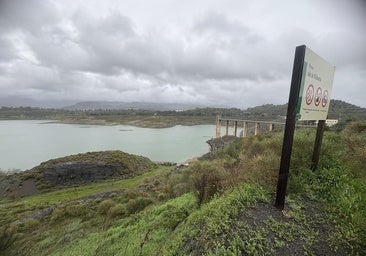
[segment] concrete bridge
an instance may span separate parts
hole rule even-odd
[[[254,133],[254,135],[256,135],[260,134],[261,130],[264,131],[264,130],[273,131],[275,126],[276,124],[276,126],[280,125],[281,126],[285,125],[285,123],[270,121],[263,121],[243,120],[239,119],[223,118],[221,116],[217,116],[216,123],[216,138],[222,137],[221,136],[221,131],[223,123],[226,124],[225,127],[225,136],[229,136],[229,125],[232,124],[233,126],[233,136],[237,136],[238,130],[238,125],[241,125],[242,129],[242,137],[247,137],[250,133]]]

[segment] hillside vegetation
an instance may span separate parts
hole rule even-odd
[[[366,123],[351,123],[341,131],[325,131],[319,168],[314,172],[310,171],[309,165],[315,134],[313,128],[297,129],[295,137],[285,211],[280,211],[273,207],[283,135],[280,131],[239,140],[186,167],[154,165],[148,171],[131,178],[100,181],[82,185],[66,187],[19,198],[1,200],[0,213],[2,217],[0,233],[0,252],[4,255],[233,255],[366,255]]]
[[[83,110],[45,109],[23,107],[18,108],[4,107],[0,108],[0,119],[3,120],[56,120],[64,123],[95,124],[103,125],[118,124],[132,125],[142,127],[154,127],[158,128],[179,125],[215,124],[217,114],[226,117],[253,120],[266,120],[284,122],[284,117],[286,116],[287,104],[279,105],[267,104],[244,110],[234,108],[199,108],[180,111],[170,110],[160,111],[148,109],[105,109]],[[338,100],[331,100],[328,118],[333,119],[339,119],[342,124],[351,121],[366,120],[366,109]]]

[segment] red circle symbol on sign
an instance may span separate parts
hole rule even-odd
[[[322,102],[322,107],[325,107],[327,104],[329,98],[328,91],[329,90],[325,90],[323,93]]]
[[[315,95],[315,106],[319,106],[319,105],[322,100],[322,91],[321,87],[318,87]]]
[[[306,94],[306,104],[309,105],[312,103],[314,95],[314,88],[312,84],[310,84],[307,89]]]

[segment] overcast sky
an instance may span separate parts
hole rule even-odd
[[[38,100],[80,100],[172,102],[214,105],[219,104],[227,106],[243,108],[269,103],[282,104],[287,102],[289,91],[295,47],[303,43],[336,67],[332,98],[340,99],[366,108],[366,0],[326,0],[288,1],[204,0],[124,0],[120,1],[104,0],[58,0],[0,0],[0,98],[26,98]]]

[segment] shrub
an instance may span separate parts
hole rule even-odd
[[[189,170],[185,169],[184,170],[180,170],[180,172],[171,174],[169,178],[167,188],[167,192],[171,198],[178,197],[186,193],[193,191],[192,186],[190,179],[191,179]]]
[[[40,223],[41,222],[37,219],[32,218],[28,219],[24,222],[23,226],[24,224],[24,229],[27,230],[31,230],[37,227]]]
[[[0,168],[0,179],[5,178],[7,175],[5,171]]]
[[[359,133],[364,132],[366,132],[366,122],[353,122],[346,126],[342,133],[346,135],[350,135]]]
[[[249,156],[254,157],[258,155],[263,154],[264,149],[265,151],[265,146],[263,142],[257,140],[253,142],[250,146],[248,150],[248,152]]]
[[[128,213],[131,214],[136,213],[142,210],[147,206],[153,202],[151,200],[147,198],[142,198],[140,197],[136,199],[131,199],[127,202],[126,207]]]
[[[98,213],[102,214],[106,214],[110,209],[116,205],[116,202],[115,201],[111,199],[108,199],[103,201],[99,204],[98,209]]]
[[[192,168],[193,172],[193,184],[196,191],[198,203],[200,205],[203,203],[207,202],[212,199],[214,195],[218,193],[222,190],[224,178],[226,171],[225,169],[221,168],[217,164],[208,162],[196,163]]]
[[[195,183],[195,188],[197,189],[198,195],[197,193],[198,204],[200,205],[205,202],[209,201],[212,197],[220,191],[221,187],[220,183],[220,179],[217,175],[213,174],[204,173]]]
[[[122,204],[116,204],[116,205],[110,208],[109,208],[108,212],[108,216],[112,218],[114,218],[120,216],[124,216],[127,212],[127,211],[126,207]]]
[[[352,173],[358,177],[366,178],[365,168],[366,164],[366,122],[355,122],[347,126],[341,134],[342,138],[345,143],[344,151],[342,159],[346,164],[352,171]]]
[[[51,221],[54,222],[58,221],[63,220],[69,217],[80,217],[85,219],[86,218],[90,218],[90,211],[86,205],[84,205],[80,202],[72,202],[68,204],[60,206],[54,209],[51,215]]]
[[[17,232],[16,227],[8,225],[7,225],[0,228],[0,252],[3,252],[8,248],[15,242],[16,238],[16,234]]]
[[[162,221],[161,225],[170,230],[174,230],[181,222],[189,216],[189,210],[184,207],[178,207],[174,205],[167,205],[167,210],[163,212],[162,216]]]
[[[55,209],[52,212],[51,217],[51,221],[53,222],[63,219],[65,216],[65,210],[61,207],[59,207]]]

